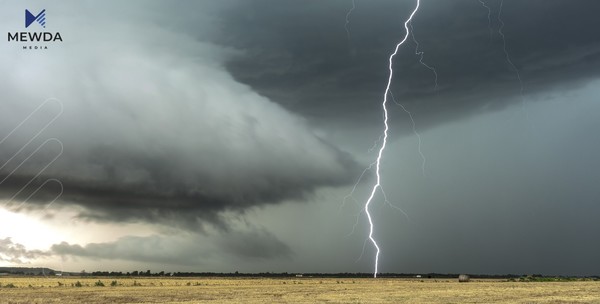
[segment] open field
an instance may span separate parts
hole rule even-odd
[[[0,282],[0,303],[145,303],[342,303],[600,303],[600,282],[589,281],[569,282],[511,282],[495,280],[477,280],[467,283],[459,283],[455,280],[413,279],[392,279],[281,278],[175,278],[161,277],[157,278],[55,277],[1,277]]]

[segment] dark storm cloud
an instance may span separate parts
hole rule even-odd
[[[54,245],[48,254],[88,259],[139,261],[185,266],[204,263],[221,271],[232,267],[257,271],[372,271],[373,248],[366,244],[363,261],[355,264],[367,237],[366,218],[357,218],[374,182],[365,176],[354,192],[357,210],[338,207],[350,188],[322,189],[329,186],[348,186],[361,174],[353,157],[365,157],[362,145],[371,145],[381,130],[381,96],[386,82],[388,54],[404,34],[403,23],[415,2],[411,0],[359,0],[350,18],[350,39],[343,28],[351,0],[266,1],[217,1],[165,1],[113,2],[103,5],[73,1],[63,6],[41,2],[34,9],[47,6],[50,27],[58,26],[66,42],[44,53],[25,52],[0,43],[0,92],[0,141],[47,97],[59,97],[65,112],[29,145],[27,141],[59,112],[58,102],[50,103],[0,145],[0,178],[0,199],[17,198],[8,203],[13,209],[50,208],[90,220],[106,222],[115,231],[121,222],[161,223],[156,236],[129,236],[107,242],[97,242],[93,233],[87,245],[68,242]],[[486,8],[476,0],[452,1],[423,1],[412,25],[426,62],[437,69],[440,89],[434,93],[433,74],[419,63],[411,39],[395,59],[394,96],[414,114],[418,130],[430,128],[421,138],[409,137],[391,139],[382,159],[382,185],[390,202],[397,202],[408,217],[381,206],[380,193],[372,206],[376,237],[382,248],[381,272],[433,272],[598,274],[600,248],[594,240],[598,214],[600,162],[597,74],[600,62],[599,1],[505,1],[502,14],[507,49],[524,82],[523,107],[509,107],[520,101],[517,76],[506,60],[499,32],[499,0],[483,0],[492,8],[490,37]],[[2,27],[22,27],[23,6],[3,3],[0,17]],[[391,137],[413,130],[401,109],[391,105]],[[30,158],[26,156],[51,137],[59,139],[65,151],[48,169],[42,169],[62,150],[55,139]],[[4,250],[24,259],[32,252],[4,240]],[[61,199],[51,204],[62,188],[49,178],[57,178],[65,185]],[[316,204],[280,204],[289,200],[311,200]],[[349,155],[320,135],[356,152]],[[239,220],[264,225],[239,227]],[[331,216],[343,210],[351,213],[347,218]],[[419,151],[427,157],[425,172]],[[352,239],[344,238],[349,231],[356,231]],[[164,224],[177,226],[169,232]]]
[[[4,239],[0,239],[0,261],[5,262],[14,263],[18,264],[25,263],[26,260],[30,260],[38,258],[43,256],[47,256],[49,254],[39,250],[27,250],[25,246],[21,244],[13,242],[10,237]]]
[[[316,177],[307,171],[305,176],[291,176],[286,179],[285,174],[256,172],[251,176],[240,178],[242,173],[233,168],[224,170],[233,170],[228,174],[239,175],[229,181],[223,181],[219,184],[199,171],[196,178],[183,180],[177,175],[185,164],[160,164],[163,160],[157,160],[152,164],[143,164],[129,163],[126,169],[143,171],[150,176],[134,182],[127,181],[125,177],[119,177],[106,172],[117,172],[123,168],[110,163],[102,164],[99,172],[100,176],[89,178],[79,172],[71,172],[71,177],[59,172],[46,174],[34,179],[35,173],[9,176],[3,184],[0,198],[12,199],[9,207],[29,208],[35,206],[46,208],[57,198],[54,204],[80,206],[86,208],[78,214],[83,218],[98,221],[136,221],[161,222],[196,229],[200,228],[202,222],[209,222],[227,230],[226,219],[219,215],[224,211],[243,211],[251,207],[277,203],[283,200],[308,198],[318,186],[339,186],[351,181],[350,176],[357,172],[352,169],[356,164],[349,159],[343,158],[338,161],[348,168],[347,179],[344,174],[336,178],[322,176],[318,169],[314,170]],[[128,158],[128,154],[122,154],[118,151],[108,151],[106,155],[113,159]],[[63,191],[58,183],[50,181],[46,178],[59,179],[65,191]],[[290,174],[300,174],[301,169],[291,169]],[[6,178],[5,174],[0,176],[0,180]],[[284,164],[279,164],[280,168],[285,168]],[[66,170],[62,167],[57,170]]]
[[[255,231],[244,233],[231,234],[226,238],[221,239],[219,242],[220,247],[226,252],[233,252],[240,257],[245,259],[250,258],[272,258],[289,257],[292,253],[291,249],[284,243],[279,241],[274,235],[263,229]]]
[[[230,61],[228,67],[235,77],[288,108],[316,121],[334,120],[353,124],[377,121],[380,116],[378,104],[387,78],[387,58],[394,45],[404,34],[403,22],[414,5],[414,1],[357,1],[357,7],[350,17],[350,41],[344,31],[345,15],[351,5],[351,1],[290,1],[283,5],[274,5],[269,1],[250,1],[230,9],[224,22],[227,34],[218,39],[221,43],[242,49],[245,53]],[[519,95],[519,85],[515,72],[507,63],[498,31],[501,25],[497,18],[501,1],[485,1],[491,10],[492,37],[488,29],[487,10],[477,1],[423,1],[413,23],[415,36],[420,43],[420,50],[425,52],[424,61],[436,68],[439,75],[439,91],[433,92],[434,76],[418,62],[414,44],[410,39],[395,60],[396,73],[393,89],[396,98],[417,114],[420,128],[436,125],[488,109],[502,108],[514,99],[504,98]],[[600,8],[600,3],[592,1],[576,3],[561,1],[504,1],[501,17],[505,24],[503,31],[511,59],[520,71],[526,94],[567,85],[576,85],[596,76],[600,63],[600,41],[594,38],[600,23],[596,13]],[[342,108],[345,115],[337,115]]]
[[[379,221],[379,227],[398,227],[379,232],[383,252],[388,251],[380,261],[383,268],[419,271],[498,273],[542,273],[548,275],[597,275],[600,271],[597,257],[600,253],[600,243],[593,241],[600,226],[600,222],[596,220],[600,212],[600,189],[597,185],[600,180],[600,143],[596,135],[600,130],[600,106],[597,100],[599,83],[597,80],[574,92],[537,97],[545,101],[529,105],[531,116],[525,120],[519,106],[476,117],[463,123],[451,124],[428,132],[428,148],[425,152],[429,160],[426,179],[420,176],[420,163],[413,161],[419,157],[408,157],[414,149],[409,145],[398,143],[390,146],[390,151],[405,157],[388,159],[386,169],[389,173],[383,179],[387,197],[399,201],[411,217],[411,223],[395,226],[398,216],[375,209],[375,216]]]
[[[214,237],[216,239],[215,244],[199,235],[173,236],[160,236],[156,235],[144,237],[130,236],[120,238],[114,242],[98,243],[91,243],[84,246],[64,242],[51,246],[48,254],[74,257],[98,259],[139,261],[151,263],[159,263],[173,265],[194,265],[205,264],[207,260],[212,260],[216,259],[215,255],[226,253],[238,259],[245,260],[287,258],[292,254],[291,249],[284,243],[267,231],[259,229],[251,232],[239,231]]]
[[[387,73],[387,55],[404,32],[402,22],[415,4],[409,1],[357,2],[357,7],[350,17],[350,40],[343,29],[349,1],[291,1],[278,6],[269,1],[230,1],[217,5],[186,5],[167,7],[156,1],[142,7],[126,4],[110,23],[105,18],[111,7],[69,6],[54,11],[97,11],[94,35],[74,19],[60,18],[64,34],[73,38],[58,53],[49,52],[50,59],[8,53],[2,69],[18,69],[4,79],[3,130],[10,130],[45,98],[55,95],[65,102],[65,113],[46,133],[65,142],[65,154],[17,197],[22,200],[49,177],[59,178],[66,186],[61,201],[86,207],[85,217],[103,220],[148,220],[185,218],[187,223],[203,218],[219,222],[218,213],[304,197],[318,187],[343,185],[353,181],[357,168],[350,156],[316,136],[305,121],[278,107],[274,101],[314,122],[333,119],[341,125],[377,122],[381,114],[378,105]],[[438,68],[440,91],[433,93],[433,75],[418,63],[412,43],[403,48],[396,62],[395,96],[417,115],[420,129],[491,108],[503,107],[509,99],[499,97],[519,94],[515,74],[506,63],[498,33],[498,1],[486,1],[492,8],[493,37],[488,36],[487,10],[476,1],[425,1],[412,24],[428,63]],[[599,44],[587,34],[598,22],[591,12],[600,4],[568,5],[561,1],[505,2],[503,12],[508,50],[521,73],[527,93],[560,84],[575,84],[594,75],[598,65]],[[33,157],[3,187],[2,197],[10,198],[45,165]],[[5,142],[0,161],[7,161],[43,123],[37,123],[15,140]],[[58,190],[47,184],[29,202],[46,203]],[[266,99],[232,79],[229,73],[271,99]],[[3,168],[4,177],[17,166]],[[119,16],[129,16],[126,22],[117,22]],[[164,21],[182,16],[166,26]]]
[[[50,178],[59,179],[64,186],[64,193],[54,205],[80,205],[80,215],[90,219],[106,221],[161,221],[194,227],[193,223],[209,221],[224,226],[226,221],[219,214],[225,211],[243,212],[251,207],[308,197],[317,187],[346,185],[351,182],[358,166],[349,154],[321,139],[307,122],[233,79],[222,65],[235,51],[193,37],[163,21],[175,16],[182,9],[155,2],[144,5],[126,4],[108,20],[105,15],[111,6],[94,7],[72,1],[69,5],[52,4],[47,10],[53,12],[53,29],[60,30],[65,41],[40,55],[25,52],[11,44],[2,44],[4,56],[0,66],[4,72],[0,85],[3,95],[0,107],[0,139],[5,137],[0,152],[0,198],[10,199],[16,194],[12,207],[26,201],[22,207],[45,206],[61,192],[58,183],[44,183]],[[8,5],[3,23],[10,28],[21,23],[22,6]],[[198,14],[210,20],[209,10],[195,6]],[[205,24],[202,31],[211,32],[217,25]],[[78,17],[82,11],[91,22],[81,22]],[[57,99],[43,103],[49,96]]]
[[[84,246],[63,242],[52,246],[50,252],[59,256],[98,259],[106,259],[113,260],[117,259],[150,263],[191,264],[200,264],[205,257],[205,248],[198,243],[191,240],[185,242],[159,236],[139,237],[128,236],[120,238],[114,242],[100,243],[91,243]]]

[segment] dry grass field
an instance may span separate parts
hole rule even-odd
[[[600,303],[600,282],[511,282],[495,280],[477,280],[467,283],[459,283],[455,280],[413,279],[388,279],[276,278],[151,278],[35,277],[1,277],[0,282],[0,303],[59,303],[63,304],[78,303],[273,303]]]

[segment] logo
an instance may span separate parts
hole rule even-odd
[[[32,23],[36,21],[44,28],[45,28],[46,21],[45,17],[45,9],[44,9],[37,15],[33,15],[29,10],[25,9],[25,27],[28,28]]]
[[[42,9],[37,15],[33,13],[29,10],[25,8],[25,25],[26,31],[16,32],[8,32],[7,38],[9,43],[19,43],[23,50],[46,50],[57,42],[62,42],[63,40],[60,32],[54,31],[37,31],[31,30],[37,27],[34,23],[37,23],[41,28],[46,29],[46,9]]]

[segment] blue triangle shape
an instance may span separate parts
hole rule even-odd
[[[36,19],[44,14],[45,10],[45,9],[41,11],[38,15],[33,15],[29,10],[25,9],[25,26],[26,28],[30,26]]]

